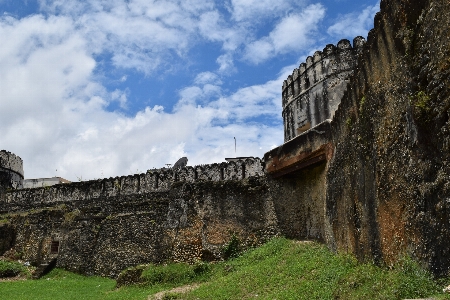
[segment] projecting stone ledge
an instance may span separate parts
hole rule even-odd
[[[331,120],[328,119],[298,136],[292,139],[280,146],[268,152],[264,155],[265,165],[265,172],[274,178],[282,176],[328,160],[333,156],[333,148],[331,130]]]

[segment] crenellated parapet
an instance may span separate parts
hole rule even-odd
[[[236,161],[186,167],[177,169],[164,168],[160,169],[149,170],[145,173],[111,178],[69,183],[37,188],[23,189],[8,193],[6,193],[5,204],[15,210],[27,209],[32,208],[34,202],[52,204],[50,203],[95,199],[105,197],[113,197],[121,195],[136,195],[154,192],[162,192],[170,190],[173,184],[179,182],[193,183],[209,181],[214,182],[232,180],[241,180],[251,177],[264,175],[263,167],[261,159],[257,158],[247,158],[245,159]]]
[[[23,169],[23,162],[21,158],[10,152],[1,149],[0,154],[0,188],[7,189],[14,189],[21,188],[23,183],[24,176]]]
[[[337,108],[346,89],[348,81],[354,70],[357,64],[357,58],[358,54],[362,49],[366,40],[362,37],[356,37],[353,41],[353,47],[349,40],[344,39],[338,42],[336,46],[332,44],[327,45],[322,51],[316,51],[313,56],[308,56],[305,63],[301,63],[283,83],[282,92],[282,102],[285,138],[285,142],[328,119],[332,118]]]

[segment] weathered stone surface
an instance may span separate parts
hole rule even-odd
[[[320,124],[291,140],[265,154],[264,158],[265,162],[265,170],[268,175],[275,178],[300,170],[312,165],[329,160],[333,155],[332,134],[330,120],[327,120]]]
[[[342,40],[335,46],[331,44],[326,46],[322,52],[318,51],[314,53],[313,57],[308,57],[305,63],[301,64],[299,68],[294,71],[283,84],[282,99],[285,142],[290,140],[309,129],[333,117],[343,96],[350,78],[357,64],[357,56],[361,51],[365,42],[363,37],[355,38],[352,46],[348,40]]]
[[[57,266],[85,274],[97,274],[114,277],[127,267],[144,263],[160,263],[168,260],[192,262],[202,259],[220,259],[222,246],[230,241],[232,234],[237,235],[245,247],[257,245],[277,234],[277,221],[271,197],[267,191],[267,181],[264,177],[252,176],[240,180],[195,181],[170,181],[170,188],[162,191],[145,192],[134,184],[140,176],[133,176],[109,180],[59,185],[51,187],[9,192],[8,197],[9,201],[2,206],[9,212],[2,216],[7,222],[0,228],[5,229],[5,235],[14,238],[13,246],[16,253],[20,253],[22,259],[40,265],[56,254],[51,254],[51,243],[58,240]],[[258,158],[256,166],[249,162],[245,170],[239,169],[239,174],[254,175],[262,171],[262,166]],[[212,166],[205,166],[204,174],[214,174],[214,168],[220,172],[220,168]],[[111,188],[115,189],[115,193],[105,193],[106,182],[113,182]],[[219,165],[225,169],[234,163]],[[1,240],[6,243],[7,239],[3,236]],[[16,197],[10,198],[14,192]]]
[[[0,154],[0,190],[10,189],[14,189],[21,188],[24,179],[23,174],[23,162],[21,158],[10,152],[1,149]]]
[[[450,38],[447,33],[450,28],[450,3],[446,1],[399,1],[381,1],[381,11],[375,16],[375,28],[370,32],[366,45],[360,45],[359,55],[353,75],[349,76],[349,85],[335,113],[325,140],[318,139],[308,131],[296,133],[289,127],[292,117],[287,117],[284,111],[286,141],[296,135],[301,135],[266,154],[266,171],[274,176],[289,174],[286,178],[280,177],[279,182],[283,184],[296,175],[298,179],[292,186],[305,182],[313,173],[306,170],[302,171],[304,179],[299,179],[295,170],[313,160],[321,150],[321,145],[328,143],[333,149],[331,157],[325,161],[323,185],[311,189],[327,200],[324,206],[325,216],[322,226],[326,241],[331,248],[352,253],[362,260],[373,260],[390,264],[404,254],[410,254],[437,275],[447,275],[450,268],[450,258],[448,251],[450,244],[449,136],[450,80]],[[321,61],[320,53],[316,53],[315,58],[310,59],[283,84],[283,107],[289,108],[297,92],[289,88],[299,75],[312,68],[315,61]],[[322,53],[333,53],[333,46],[328,46]],[[342,43],[338,47],[349,48],[348,43]]]
[[[337,249],[352,252],[362,259],[375,259],[389,264],[405,253],[411,254],[437,275],[446,275],[449,270],[450,223],[449,154],[449,110],[450,38],[448,34],[450,27],[450,3],[445,0],[421,1],[381,1],[381,12],[375,17],[375,27],[370,33],[347,93],[343,99],[333,121],[333,141],[336,147],[334,156],[330,163],[327,176],[327,218],[332,226],[333,240],[330,244]]]
[[[286,128],[287,143],[267,153],[263,161],[256,159],[184,168],[153,170],[143,174],[41,188],[0,192],[0,250],[19,255],[36,265],[56,255],[58,266],[86,274],[97,274],[115,277],[123,268],[148,262],[209,260],[221,258],[221,249],[235,233],[245,246],[257,245],[271,237],[281,234],[289,237],[324,241],[333,249],[352,253],[362,260],[373,260],[390,264],[406,253],[412,256],[437,275],[447,275],[450,269],[450,151],[450,34],[450,3],[446,0],[413,1],[401,0],[383,1],[380,12],[375,16],[375,28],[370,32],[366,43],[361,39],[355,39],[353,49],[346,39],[311,56],[283,83],[284,118],[297,122],[298,116],[287,116],[286,112],[304,104],[302,96],[311,97],[311,82],[323,88],[319,94],[340,101],[335,111],[320,108],[318,115],[308,115],[311,128],[297,134],[289,124]],[[335,65],[347,74],[338,83],[339,91],[331,91],[333,72],[327,73],[329,68],[338,61],[337,55],[346,55],[356,48],[358,53],[341,59],[342,65]],[[54,241],[60,241],[56,254],[50,252]],[[310,82],[308,87],[300,86],[307,78]],[[332,121],[319,122],[331,115]]]

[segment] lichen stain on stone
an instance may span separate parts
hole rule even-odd
[[[384,260],[387,265],[392,266],[402,255],[406,255],[408,242],[405,225],[406,224],[405,205],[398,197],[394,197],[387,201],[383,201],[379,204],[378,211],[378,223],[380,224],[381,248]]]

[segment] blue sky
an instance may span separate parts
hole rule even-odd
[[[342,38],[352,39],[358,35],[366,37],[373,24],[373,16],[379,9],[379,1],[326,0],[322,1],[296,0],[228,0],[224,1],[202,0],[0,0],[0,147],[19,155],[24,161],[25,178],[61,176],[70,180],[83,180],[138,173],[173,162],[186,155],[190,165],[223,162],[225,157],[244,156],[261,156],[270,149],[283,143],[281,111],[281,83],[309,55],[330,43],[336,44]],[[238,142],[235,153],[234,136]]]

